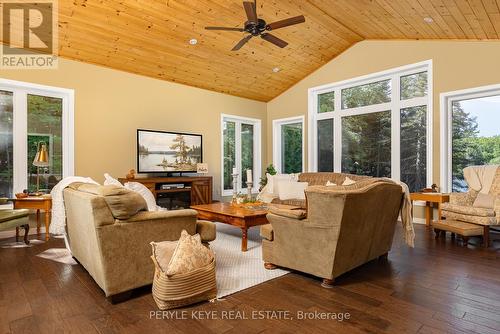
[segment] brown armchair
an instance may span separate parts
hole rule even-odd
[[[264,238],[262,250],[266,268],[271,269],[278,266],[294,269],[323,278],[323,287],[330,287],[335,277],[378,257],[385,257],[391,248],[395,227],[403,197],[401,186],[391,182],[374,179],[360,181],[353,185],[336,187],[314,186],[306,189],[307,204],[307,218],[303,219],[299,211],[286,213],[281,210],[275,211],[267,215],[270,224],[262,227],[261,234]]]

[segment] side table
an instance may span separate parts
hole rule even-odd
[[[29,209],[36,210],[37,231],[37,235],[40,236],[40,225],[41,227],[40,218],[40,210],[43,210],[45,213],[45,240],[49,241],[49,228],[51,217],[52,199],[50,195],[44,195],[42,196],[31,196],[24,198],[18,198],[12,199],[14,209]],[[16,231],[16,239],[19,235],[19,229],[17,226]]]
[[[425,201],[426,203],[425,210],[425,214],[426,226],[430,226],[430,223],[433,218],[433,204],[437,202],[438,214],[438,220],[441,220],[441,204],[449,201],[449,194],[443,193],[434,193],[430,192],[426,193],[422,192],[412,193],[411,192],[410,197],[411,201]]]

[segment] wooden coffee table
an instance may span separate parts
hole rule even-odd
[[[268,224],[266,216],[270,207],[289,209],[298,209],[301,207],[288,205],[272,204],[265,204],[256,206],[252,205],[233,205],[230,203],[214,203],[210,204],[198,205],[191,206],[191,208],[198,211],[198,218],[200,219],[225,223],[233,226],[238,227],[242,230],[242,240],[241,249],[243,252],[247,251],[247,232],[250,227]]]

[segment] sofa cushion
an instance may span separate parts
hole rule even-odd
[[[174,253],[171,258],[167,268],[166,273],[169,276],[186,273],[190,272],[208,265],[213,261],[214,257],[213,252],[201,243],[201,238],[199,234],[192,236],[188,234],[185,230],[183,230]]]
[[[476,207],[464,206],[456,205],[448,203],[443,203],[442,206],[442,210],[445,211],[449,211],[462,214],[469,215],[484,217],[494,217],[495,213],[493,209],[484,208],[480,207]]]
[[[140,211],[147,210],[147,204],[141,195],[131,190],[124,188],[123,186],[109,185],[104,186],[93,184],[78,182],[76,182],[69,185],[69,188],[80,191],[103,197],[111,212],[114,218],[122,220],[127,220],[136,214]]]
[[[473,207],[483,208],[492,209],[494,208],[494,203],[495,199],[493,195],[488,194],[478,193],[475,200],[473,204]]]
[[[12,220],[21,218],[26,217],[29,215],[29,210],[25,209],[18,209],[14,210],[8,209],[4,209],[6,210],[0,210],[0,223],[1,223]]]

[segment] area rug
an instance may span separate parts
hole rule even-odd
[[[216,275],[218,292],[216,298],[221,298],[262,283],[269,280],[282,276],[290,272],[282,269],[266,270],[263,265],[261,239],[258,226],[248,230],[248,252],[241,252],[241,229],[221,223],[216,223],[217,232],[217,236],[216,240],[210,243],[211,249],[215,252],[216,258]],[[77,265],[76,261],[72,258],[71,253],[65,248],[51,248],[37,254],[38,257],[68,265]],[[20,243],[18,247],[23,247]]]
[[[216,275],[218,292],[216,298],[221,298],[286,274],[290,272],[281,269],[267,270],[263,266],[261,238],[259,234],[259,228],[255,227],[248,230],[248,248],[247,252],[241,252],[241,231],[239,228],[216,222],[217,234],[216,240],[210,243],[211,247],[214,251],[216,256]]]

